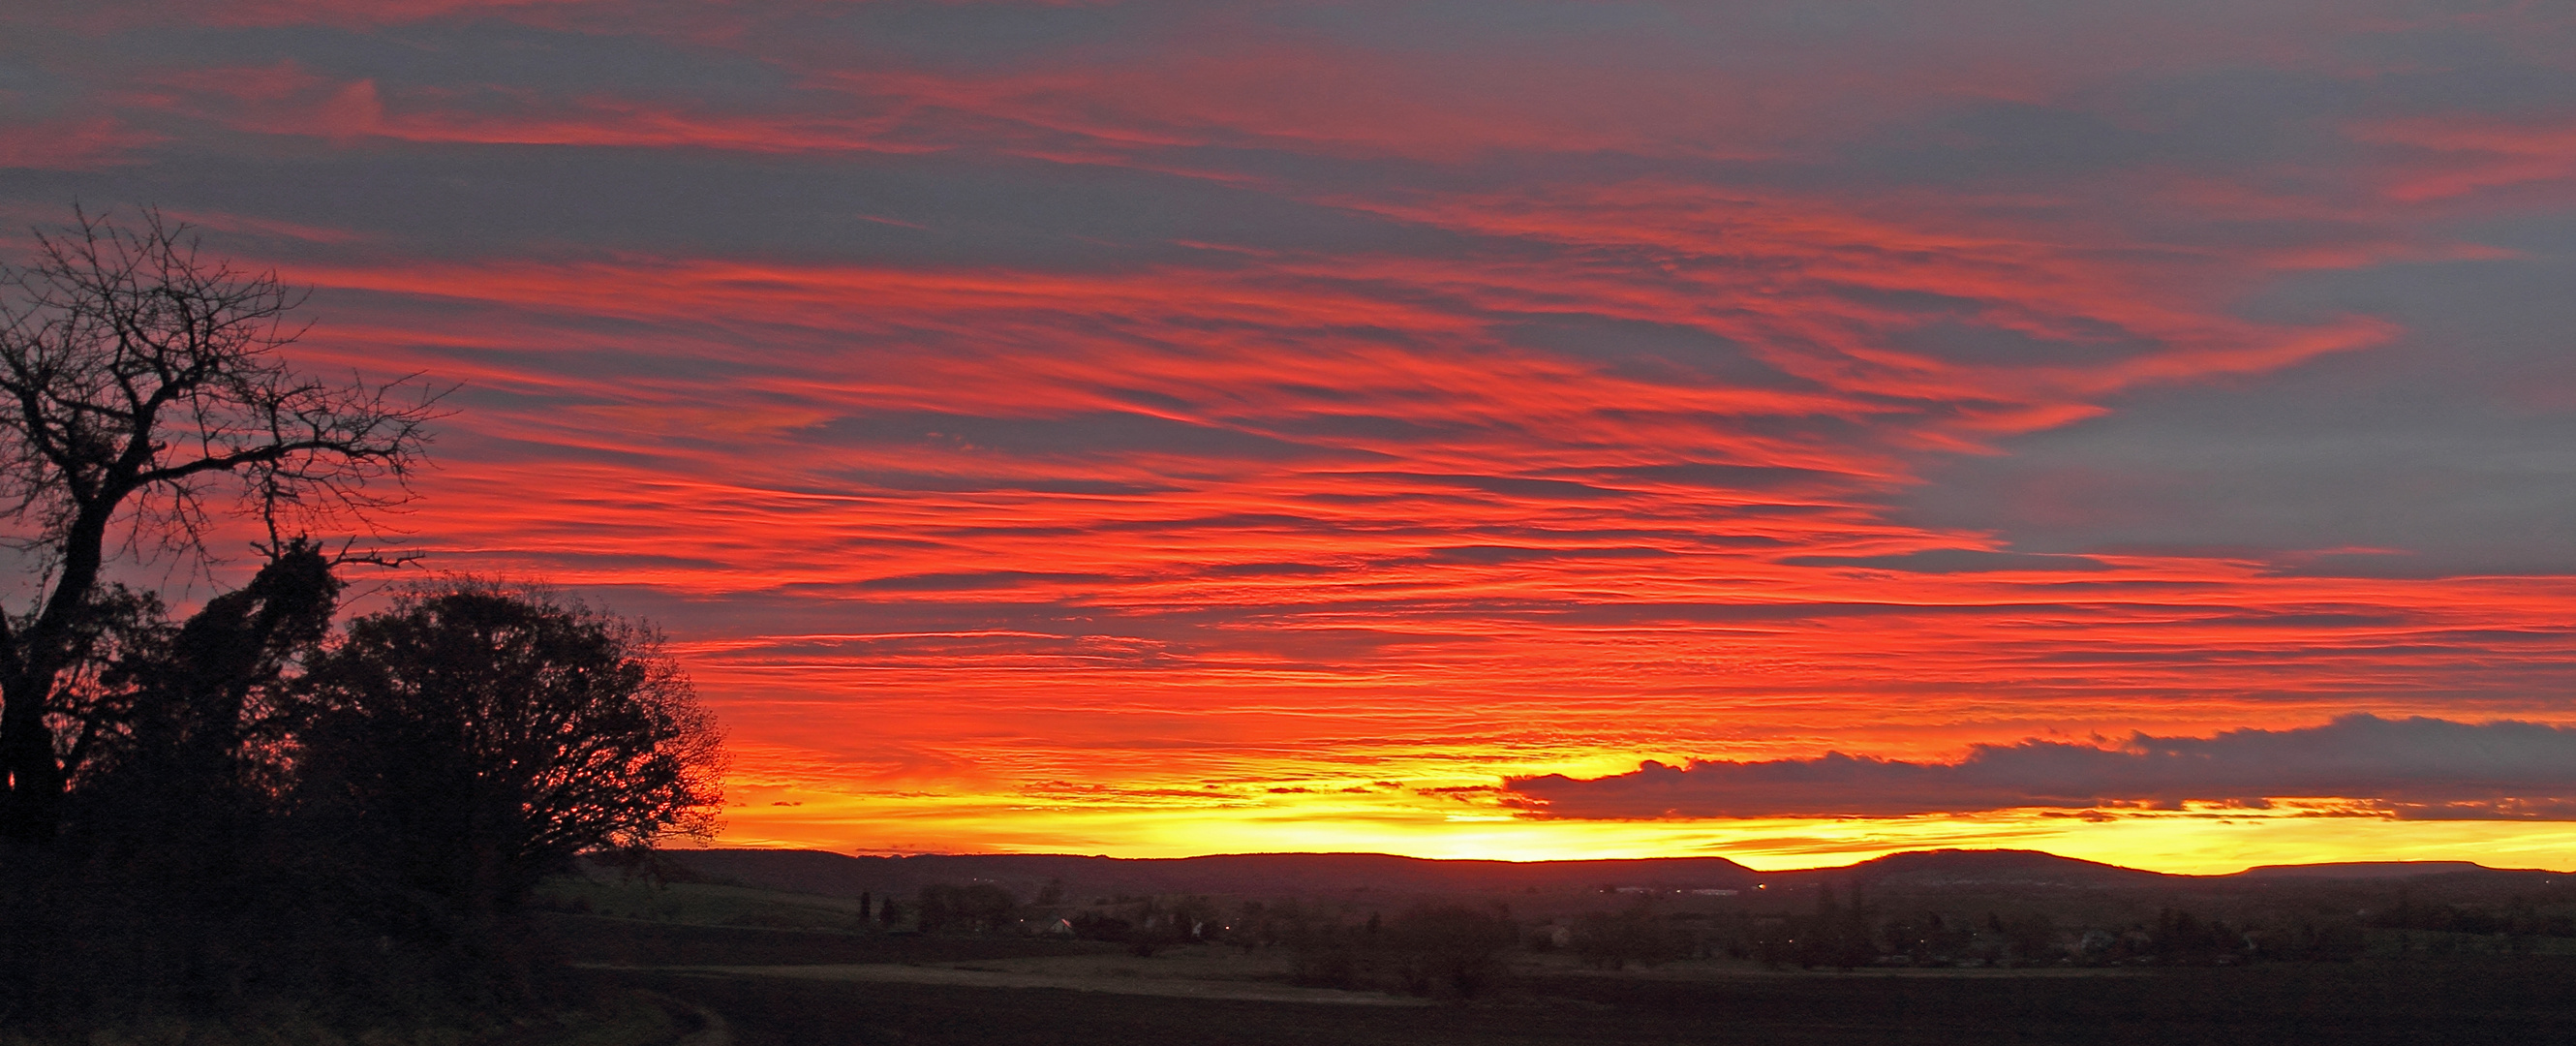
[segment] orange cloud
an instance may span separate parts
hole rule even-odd
[[[2545,253],[2473,242],[2460,224],[2558,197],[2576,156],[2559,122],[2378,103],[2417,67],[2349,40],[2489,30],[2448,16],[2359,21],[2329,5],[2061,14],[2042,32],[1891,9],[1885,25],[1707,8],[1636,26],[1351,25],[1222,7],[1158,14],[1083,34],[874,31],[866,5],[698,9],[428,1],[395,5],[239,4],[183,19],[229,27],[152,68],[48,69],[77,113],[5,138],[0,165],[75,172],[122,164],[234,249],[317,291],[307,366],[462,383],[402,536],[446,568],[546,576],[662,621],[734,736],[746,796],[732,839],[868,848],[1379,849],[1487,857],[1728,850],[1783,860],[1945,841],[2016,841],[2202,869],[2243,849],[2223,810],[2122,811],[2107,832],[2030,806],[1767,825],[1534,822],[1499,789],[1505,778],[1609,778],[1645,760],[1803,764],[1831,751],[1950,766],[1981,745],[2309,728],[2349,712],[2564,722],[2576,580],[2540,571],[2331,577],[2320,561],[2411,555],[2403,543],[2321,536],[2305,548],[2030,542],[2029,529],[2114,529],[2103,516],[2193,496],[2179,480],[2096,456],[1996,490],[1998,526],[1935,525],[1905,507],[1953,462],[2006,460],[2054,434],[2101,431],[2151,400],[2421,355],[2416,319],[2333,280],[2401,265],[2542,264]],[[2288,828],[2318,855],[2392,843],[2359,824]],[[2576,846],[2492,827],[2421,830],[2546,855]],[[2441,499],[2391,483],[2386,504]]]

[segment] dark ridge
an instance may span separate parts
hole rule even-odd
[[[2048,854],[2040,851],[2003,849],[1993,850],[1942,849],[1897,853],[1848,866],[1779,873],[1771,878],[1798,881],[1813,879],[1854,882],[1870,886],[1909,887],[2015,886],[2045,888],[2085,888],[2158,886],[2197,879]]]
[[[1378,854],[1246,854],[1167,859],[1126,859],[1064,855],[980,855],[848,856],[817,851],[714,849],[664,852],[661,856],[702,876],[762,888],[831,896],[907,894],[928,884],[991,881],[1027,895],[1054,881],[1069,895],[1326,893],[1361,890],[1401,893],[1626,887],[1670,889],[1745,889],[1762,876],[1728,859],[1711,857],[1515,863],[1485,860],[1434,860]]]
[[[2401,879],[2435,875],[2507,871],[2465,861],[2404,861],[2400,862],[2343,862],[2297,865],[2269,865],[2250,868],[2238,875],[2247,879],[2324,879],[2369,880]]]
[[[2562,873],[2487,868],[2470,862],[2365,862],[2265,866],[2222,876],[2171,875],[2023,849],[1905,851],[1847,866],[1764,873],[1718,857],[1522,862],[1424,859],[1381,854],[1242,854],[1160,859],[1044,854],[857,856],[810,850],[714,849],[661,852],[659,862],[680,875],[765,889],[840,897],[910,895],[925,885],[989,881],[1027,897],[1054,883],[1069,898],[1170,894],[1238,895],[1343,893],[1428,894],[1615,889],[1664,891],[1778,889],[1828,884],[1879,889],[2123,890],[2164,887],[2256,888],[2281,881],[2420,881],[2475,891],[2543,884]]]

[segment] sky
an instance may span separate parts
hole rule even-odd
[[[1525,859],[1714,854],[1761,868],[1820,866],[1924,846],[2013,846],[2187,873],[2300,861],[2428,858],[2576,869],[2576,11],[2542,2],[1290,2],[15,2],[0,17],[0,248],[23,260],[30,227],[155,205],[219,254],[310,289],[299,367],[453,389],[416,497],[375,539],[438,570],[537,580],[658,625],[725,727],[734,759],[724,843],[872,852],[1040,851],[1152,856],[1309,849]]]

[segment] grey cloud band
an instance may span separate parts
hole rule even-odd
[[[2115,748],[2042,740],[1976,745],[1956,763],[1913,762],[1830,753],[1814,758],[1747,762],[1698,760],[1679,767],[1648,761],[1631,773],[1586,780],[1553,775],[1509,779],[1506,790],[1540,815],[1569,818],[1719,818],[1893,816],[2032,808],[2176,807],[2185,802],[2225,802],[2260,808],[2279,798],[2339,798],[2346,813],[2421,819],[2576,819],[2576,730],[2515,720],[2474,724],[2429,718],[2390,719],[2354,713],[2320,726],[2282,730],[2240,729],[2201,739],[2137,734]]]

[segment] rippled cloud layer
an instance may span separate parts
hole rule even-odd
[[[736,837],[867,847],[1257,848],[1537,827],[1497,783],[1609,775],[1644,758],[1787,768],[1831,749],[1935,767],[2020,736],[2243,737],[2352,714],[2566,722],[2576,671],[2576,352],[2576,25],[2545,4],[1692,4],[410,3],[265,3],[19,4],[0,46],[0,215],[14,228],[87,205],[157,204],[231,253],[315,288],[307,364],[462,382],[406,537],[447,569],[543,575],[664,623],[732,728],[746,791]],[[1838,808],[1784,798],[1707,816]]]

